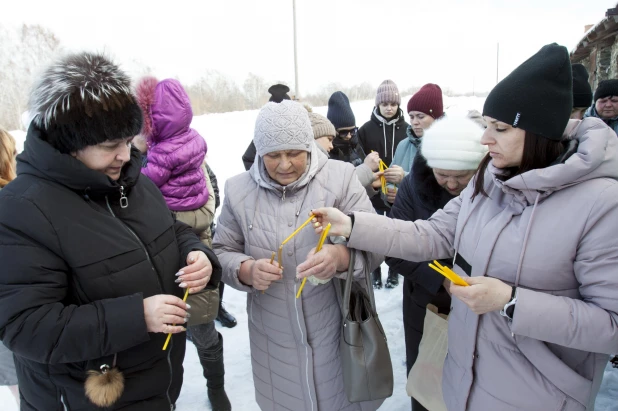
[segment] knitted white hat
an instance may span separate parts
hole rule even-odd
[[[299,103],[289,100],[284,100],[280,103],[269,102],[261,109],[256,120],[253,140],[257,152],[260,157],[272,152],[286,150],[300,150],[311,152],[314,139],[311,123],[309,119],[307,110]]]
[[[421,140],[421,153],[426,159],[429,167],[447,170],[475,170],[488,151],[487,146],[480,143],[484,130],[479,124],[462,114],[458,113],[453,115],[447,115],[436,121],[432,125],[424,134]]]

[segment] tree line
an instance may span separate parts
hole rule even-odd
[[[63,51],[60,40],[52,31],[38,24],[22,24],[17,30],[0,25],[0,101],[0,126],[9,130],[22,129],[21,115],[27,110],[28,94],[35,77],[40,69],[51,62],[55,56]],[[215,71],[208,71],[202,77],[190,84],[184,84],[191,101],[194,115],[258,109],[267,102],[270,96],[267,90],[273,84],[287,82],[279,80],[268,80],[251,72],[241,85],[222,73]],[[367,81],[350,87],[332,81],[316,91],[301,96],[301,100],[315,106],[327,105],[329,97],[336,91],[342,91],[349,97],[350,101],[371,100],[375,97],[376,87]],[[133,67],[133,72],[142,75],[151,74],[152,68],[134,59],[130,63]],[[421,87],[411,87],[400,92],[404,96],[413,94]],[[443,89],[444,94],[454,95],[449,89]]]

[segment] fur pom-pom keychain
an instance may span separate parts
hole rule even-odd
[[[120,397],[124,390],[124,377],[121,371],[116,368],[116,354],[111,368],[107,363],[100,366],[100,371],[90,370],[87,373],[88,375],[85,382],[85,392],[88,399],[94,404],[100,407],[108,407],[114,404]]]

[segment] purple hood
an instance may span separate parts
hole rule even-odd
[[[143,174],[149,177],[160,189],[170,209],[176,211],[186,211],[198,209],[206,203],[209,195],[202,166],[207,150],[206,142],[198,132],[190,127],[193,115],[189,99],[185,91],[179,82],[173,79],[167,79],[158,83],[150,92],[145,88],[144,94],[137,93],[139,100],[144,111],[144,116],[149,116],[151,129],[147,136],[149,147],[147,157],[148,161],[146,167],[142,169]]]

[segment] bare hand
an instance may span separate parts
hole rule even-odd
[[[404,177],[405,177],[405,173],[402,167],[401,167],[397,165],[391,165],[389,168],[384,171],[384,176],[387,182],[394,184],[400,184]]]
[[[188,315],[186,311],[190,306],[177,296],[160,294],[143,299],[145,321],[148,332],[159,333],[169,333],[176,334],[187,330],[181,325],[186,323]],[[172,324],[181,324],[175,326]]]
[[[378,173],[374,173],[373,176],[374,179],[372,183],[372,187],[375,189],[379,189],[381,186],[381,181],[380,177],[385,173],[383,172],[376,172]]]
[[[252,264],[250,271],[249,282],[256,290],[264,290],[268,289],[272,282],[277,281],[282,279],[283,270],[278,265],[277,261],[275,261],[271,264],[269,259],[260,259],[255,261],[249,260],[242,264]]]
[[[324,225],[332,224],[329,233],[330,236],[342,236],[349,238],[352,228],[352,223],[350,218],[339,210],[331,207],[315,209],[310,212],[315,217],[312,221],[314,229],[317,234],[321,233]]]
[[[212,265],[205,253],[201,251],[191,251],[187,257],[187,266],[182,268],[176,275],[178,278],[176,281],[181,288],[190,288],[189,294],[193,294],[202,290],[208,283],[212,274]]]
[[[319,279],[324,280],[330,279],[337,273],[340,260],[340,249],[335,245],[325,244],[319,252],[316,253],[314,248],[308,253],[307,260],[297,267],[297,278],[301,279],[306,277],[313,276]],[[349,263],[349,252],[347,252],[348,257],[347,259]],[[343,248],[347,250],[347,246]]]
[[[366,156],[364,160],[364,164],[368,166],[373,172],[376,172],[379,168],[379,162],[380,158],[378,152],[371,152],[370,154]]]
[[[477,314],[482,314],[503,309],[504,305],[510,301],[511,297],[512,288],[508,285],[500,280],[490,277],[466,277],[465,280],[470,286],[458,286],[453,283],[450,287],[451,295],[458,298],[468,306],[471,310]]]
[[[393,204],[395,202],[397,191],[398,191],[397,188],[387,188],[387,195],[386,193],[387,201],[391,204]]]

